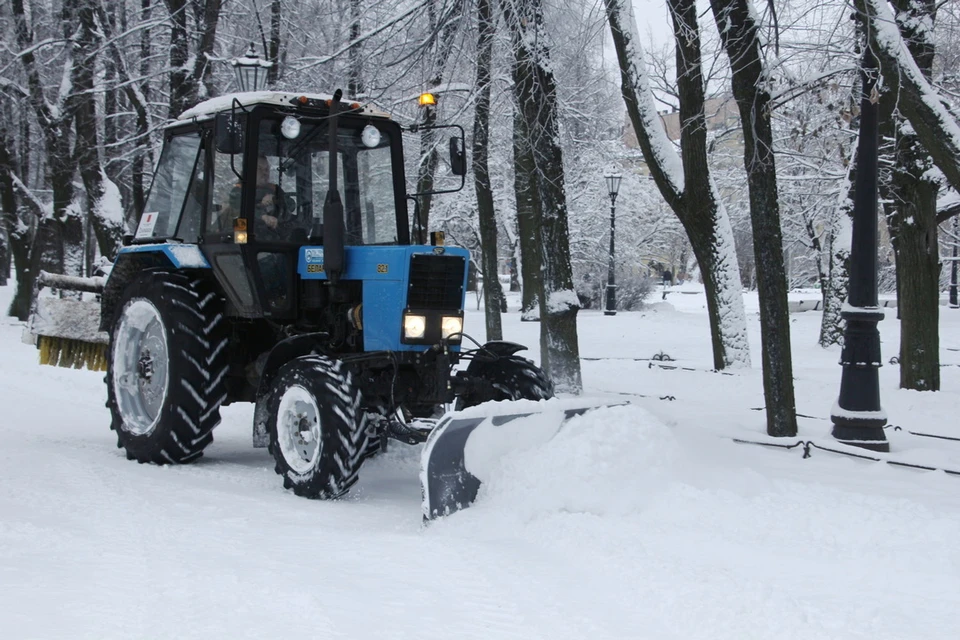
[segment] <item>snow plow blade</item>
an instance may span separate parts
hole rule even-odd
[[[476,499],[481,485],[498,460],[511,451],[527,448],[547,442],[572,418],[598,408],[628,404],[624,402],[613,403],[580,399],[554,399],[545,401],[509,401],[485,404],[462,411],[447,413],[439,422],[428,438],[421,459],[421,480],[423,516],[426,521],[449,515],[470,506]]]
[[[106,351],[109,340],[107,333],[99,331],[100,317],[100,304],[98,300],[66,299],[39,296],[39,291],[45,287],[66,291],[102,294],[105,279],[101,277],[84,278],[52,274],[41,271],[37,279],[37,293],[34,298],[34,305],[23,336],[23,341],[38,346],[40,364],[72,368],[85,368],[97,371],[106,370]]]

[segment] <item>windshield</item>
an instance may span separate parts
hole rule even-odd
[[[299,134],[291,140],[281,135],[281,119],[262,119],[259,129],[254,227],[254,236],[260,240],[305,243],[308,237],[322,237],[323,207],[329,185],[329,130],[326,122],[314,123],[302,121]],[[397,217],[393,175],[390,131],[365,122],[359,123],[341,119],[338,128],[338,188],[345,212],[345,241],[347,245],[397,243]],[[363,135],[364,126],[368,128],[367,135]]]

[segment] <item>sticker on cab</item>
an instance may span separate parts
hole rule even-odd
[[[156,226],[159,215],[159,212],[154,211],[152,212],[144,212],[141,217],[135,236],[138,239],[152,237]]]

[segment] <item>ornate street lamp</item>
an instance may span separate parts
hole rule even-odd
[[[840,392],[831,412],[832,436],[843,443],[883,452],[890,451],[883,428],[888,420],[880,405],[878,369],[881,365],[880,339],[877,324],[885,315],[878,305],[877,262],[878,200],[878,102],[877,84],[878,66],[875,56],[867,43],[864,50],[861,72],[862,92],[851,244],[848,299],[840,315],[846,320],[841,358],[842,372]]]
[[[604,314],[609,316],[616,315],[616,295],[615,272],[615,203],[618,193],[622,177],[619,173],[611,172],[605,176],[607,186],[611,202],[610,235],[608,279],[606,290],[606,302]]]
[[[264,90],[270,68],[273,66],[273,62],[261,59],[256,52],[252,42],[244,55],[230,61],[234,69],[237,86],[240,92],[251,92]]]
[[[951,275],[949,291],[949,303],[950,307],[955,309],[959,307],[958,300],[958,245],[960,245],[960,222],[960,216],[955,216],[953,222],[953,233],[951,269]]]

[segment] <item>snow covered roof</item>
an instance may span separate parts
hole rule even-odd
[[[214,116],[218,112],[229,110],[235,99],[242,105],[246,107],[260,104],[291,107],[296,106],[293,101],[304,96],[310,103],[323,102],[333,99],[331,95],[327,94],[283,92],[273,91],[260,91],[228,94],[209,99],[185,111],[179,116],[178,120],[182,121],[194,118],[203,119]],[[359,109],[359,114],[390,118],[389,114],[365,105]],[[347,98],[342,98],[341,104],[349,104],[354,101]]]

